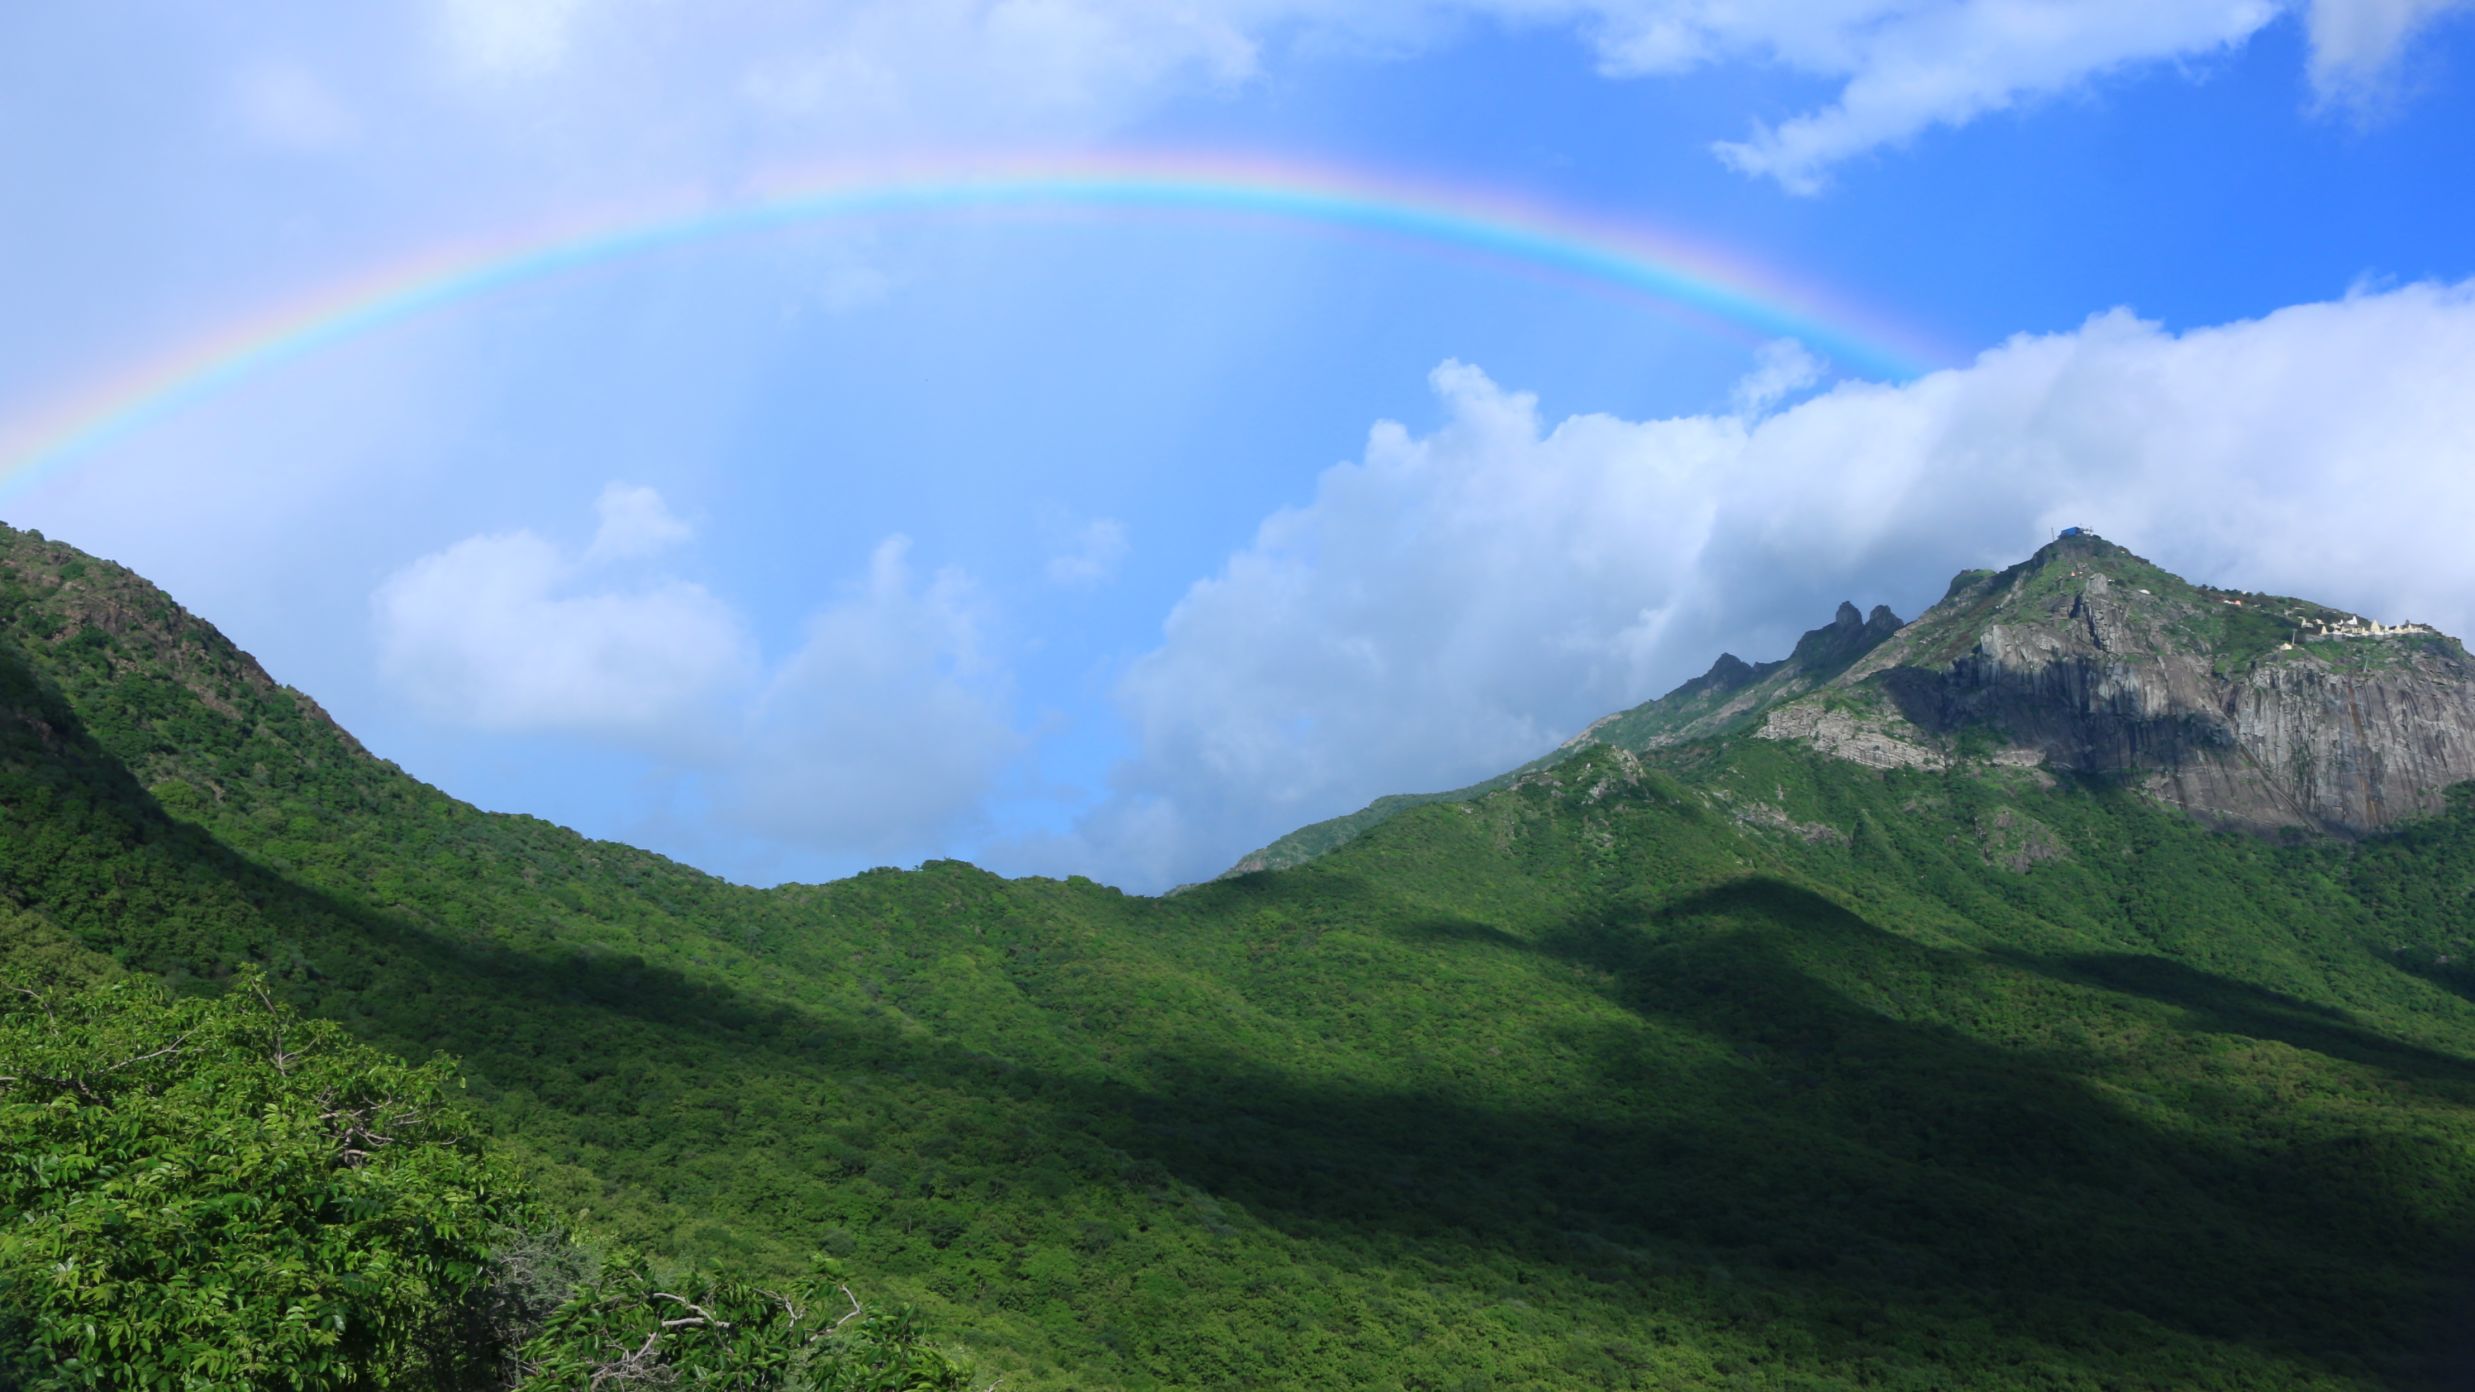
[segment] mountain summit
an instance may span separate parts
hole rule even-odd
[[[2296,829],[2354,836],[2440,809],[2446,787],[2475,777],[2475,664],[2459,641],[2420,623],[2389,624],[2300,599],[2199,587],[2104,539],[2084,533],[2055,541],[2009,571],[1962,573],[1942,602],[1813,693],[1770,709],[1759,732],[1874,766],[1938,767],[1972,758],[2130,781],[2152,796],[2219,824],[2259,831]]]
[[[1483,794],[1600,745],[1640,753],[1736,734],[1806,744],[1826,754],[1876,768],[2012,765],[2057,774],[2119,779],[2213,824],[2261,832],[2358,835],[2440,809],[2448,786],[2475,778],[2475,663],[2459,641],[2419,622],[2387,623],[2306,600],[2194,585],[2095,533],[2076,528],[2005,571],[1962,571],[1939,602],[1912,623],[1843,602],[1831,622],[1804,634],[1785,659],[1755,664],[1724,652],[1707,672],[1652,701],[1603,718],[1542,759],[1462,791],[1384,798],[1357,813],[1300,829],[1239,862],[1236,872],[1298,864],[1413,806]]]

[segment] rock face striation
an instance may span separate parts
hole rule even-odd
[[[1844,671],[1821,696],[1835,714],[1869,728],[1874,745],[2038,763],[2056,771],[2131,778],[2155,796],[2217,823],[2265,831],[2292,827],[2355,836],[2440,807],[2447,787],[2475,778],[2475,665],[2459,642],[2421,625],[2385,626],[2305,601],[2195,587],[2116,545],[2086,534],[2053,543],[2008,572],[1963,574],[1938,606]],[[1835,753],[1810,705],[1774,710],[1762,731],[1773,738],[1804,738]]]

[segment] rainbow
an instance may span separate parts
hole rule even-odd
[[[732,204],[624,211],[513,236],[446,247],[335,285],[142,362],[85,389],[0,435],[0,495],[248,379],[414,316],[561,273],[695,243],[830,220],[949,211],[1074,208],[1240,215],[1398,238],[1649,297],[1664,307],[1766,336],[1795,337],[1848,367],[1898,380],[1952,358],[1920,337],[1793,280],[1641,225],[1610,223],[1503,196],[1411,184],[1356,172],[1218,158],[1119,156],[1092,159],[917,165],[898,170],[834,169],[760,181],[752,195]]]

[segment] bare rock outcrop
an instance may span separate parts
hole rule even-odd
[[[1860,716],[1846,710],[1817,703],[1795,703],[1771,712],[1759,734],[1764,738],[1802,741],[1836,757],[1873,768],[1942,768],[1950,761],[1945,755],[1916,738],[1917,732],[1902,720],[1874,715]]]
[[[1764,733],[1801,737],[1828,753],[1883,767],[1885,738],[1906,744],[1894,727],[1909,726],[1942,748],[1973,745],[1997,757],[2027,755],[2057,771],[2127,777],[2160,798],[2212,821],[2264,830],[2292,827],[2352,835],[2438,809],[2449,786],[2475,778],[2475,664],[2458,642],[2422,627],[2378,626],[2310,603],[2197,588],[2096,537],[2060,541],[2013,570],[1954,584],[1952,594],[1833,684],[1879,690],[1899,712],[1870,739],[1796,707],[1774,712]]]

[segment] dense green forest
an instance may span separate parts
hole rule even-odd
[[[2118,785],[1984,763],[1878,772],[1777,742],[1723,737],[1644,756],[1601,746],[1467,800],[1416,805],[1305,864],[1141,899],[1085,881],[1005,880],[956,862],[758,892],[528,818],[478,813],[384,764],[142,580],[30,534],[0,530],[0,933],[12,982],[40,992],[135,972],[187,999],[230,999],[236,971],[260,969],[274,998],[395,1057],[459,1059],[476,1129],[534,1202],[651,1256],[791,1281],[824,1253],[1006,1388],[2365,1387],[2449,1385],[2475,1264],[2475,801],[2361,844],[2221,835]]]
[[[0,1382],[38,1392],[155,1387],[407,1388],[431,1392],[693,1385],[834,1392],[959,1392],[966,1371],[921,1340],[908,1311],[864,1307],[831,1266],[775,1283],[654,1265],[635,1252],[604,1250],[527,1196],[522,1178],[489,1153],[454,1094],[461,1082],[443,1060],[409,1066],[283,1006],[254,966],[220,996],[175,1001],[143,980],[22,987],[0,1010]]]

